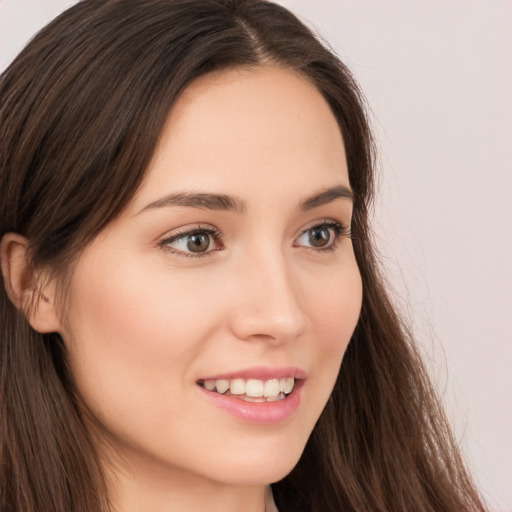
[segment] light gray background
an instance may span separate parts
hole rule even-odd
[[[502,0],[280,0],[283,4],[311,23],[355,73],[372,107],[374,126],[381,152],[382,183],[375,224],[386,270],[398,302],[412,322],[469,465],[493,511],[512,511],[512,154],[512,1]],[[0,70],[6,66],[36,30],[74,1],[68,0],[0,0]]]

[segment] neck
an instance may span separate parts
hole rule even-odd
[[[114,512],[138,512],[150,510],[154,512],[170,512],[178,510],[182,512],[238,512],[242,510],[246,512],[265,512],[265,485],[237,485],[214,480],[178,468],[158,467],[154,464],[125,464],[121,466],[118,462],[114,469],[111,464],[108,471],[109,492]]]

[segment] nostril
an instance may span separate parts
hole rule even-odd
[[[268,308],[257,307],[251,308],[239,308],[233,313],[231,329],[239,339],[251,341],[284,342],[288,342],[293,341],[302,335],[306,329],[306,321],[305,317],[299,309],[287,311],[285,310],[277,312],[268,311]]]

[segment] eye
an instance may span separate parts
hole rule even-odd
[[[332,250],[336,247],[339,240],[343,235],[349,236],[349,230],[341,225],[340,223],[333,221],[325,221],[310,228],[309,228],[301,233],[294,243],[295,246],[299,246],[308,247],[317,250]]]
[[[192,229],[175,233],[161,241],[160,245],[171,252],[185,256],[190,256],[195,257],[205,255],[215,250],[222,249],[219,242],[220,234],[216,229],[209,227],[198,227]]]

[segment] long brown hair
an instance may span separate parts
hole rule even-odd
[[[85,0],[69,9],[36,35],[0,78],[0,237],[9,231],[21,234],[29,240],[32,267],[49,266],[64,276],[81,250],[107,225],[119,215],[138,189],[170,110],[180,91],[195,78],[216,69],[273,65],[295,70],[313,83],[328,102],[340,126],[346,148],[350,182],[354,192],[353,243],[363,283],[363,306],[358,324],[345,356],[335,389],[310,438],[298,464],[290,474],[272,486],[280,512],[379,511],[483,511],[484,507],[465,469],[441,409],[409,335],[388,298],[372,243],[369,216],[374,186],[374,148],[362,97],[350,71],[292,14],[278,5],[262,0]],[[110,510],[104,477],[89,432],[84,426],[80,397],[66,364],[66,349],[58,334],[40,334],[30,327],[23,313],[14,308],[2,286],[0,299],[0,509],[9,512],[85,512]]]

